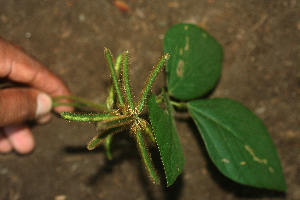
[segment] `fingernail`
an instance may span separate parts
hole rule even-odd
[[[35,118],[38,118],[50,112],[52,108],[52,98],[48,95],[46,93],[42,93],[42,92],[37,95],[37,105],[36,109]]]

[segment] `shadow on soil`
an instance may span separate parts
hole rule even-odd
[[[112,148],[113,150],[114,156],[113,160],[105,159],[104,164],[99,167],[96,173],[89,178],[86,184],[90,186],[96,185],[103,177],[108,176],[114,171],[116,165],[119,165],[125,161],[129,161],[137,163],[138,173],[138,177],[141,184],[144,190],[148,200],[156,200],[154,193],[150,184],[153,184],[149,181],[149,177],[138,154],[136,150],[136,145],[134,140],[127,134],[123,134],[128,136],[124,137],[114,136],[114,144]],[[166,186],[166,179],[164,173],[163,166],[161,162],[159,152],[153,147],[149,149],[152,156],[153,162],[157,170],[157,172],[160,178],[160,185],[164,194],[166,200],[179,200],[183,187],[182,174],[178,177],[174,184],[169,187]],[[68,146],[63,150],[68,154],[80,154],[101,153],[105,153],[104,146],[100,146],[92,151],[88,150],[85,146]],[[122,144],[122,140],[124,141],[125,138],[128,143],[126,149]]]

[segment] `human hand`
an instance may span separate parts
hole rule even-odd
[[[37,61],[25,53],[17,47],[0,38],[0,79],[6,79],[13,82],[24,84],[29,87],[24,87],[20,88],[14,87],[4,89],[0,89],[0,153],[7,153],[13,150],[21,154],[25,154],[29,153],[34,149],[35,143],[31,132],[25,122],[29,120],[36,120],[37,122],[44,123],[50,120],[51,116],[52,102],[52,97],[63,95],[69,95],[70,92],[62,80]],[[54,108],[54,110],[59,113],[63,111],[72,111],[74,108],[63,106]]]

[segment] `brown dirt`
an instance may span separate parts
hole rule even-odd
[[[186,117],[175,120],[183,146],[186,162],[183,172],[173,186],[166,188],[164,182],[159,186],[154,185],[149,181],[141,162],[133,140],[125,133],[118,134],[114,140],[114,159],[111,163],[106,160],[102,146],[93,151],[86,150],[86,144],[97,132],[93,124],[69,123],[54,115],[52,122],[46,125],[33,127],[37,145],[36,150],[26,157],[14,154],[0,156],[0,199],[126,199],[152,200],[160,199],[177,200],[186,199],[190,200],[203,199],[221,200],[228,199],[284,199],[295,200],[300,199],[300,131],[299,125],[300,101],[300,2],[296,0],[282,1],[278,0],[270,1],[242,0],[238,1],[212,0],[201,1],[195,0],[160,1],[156,0],[124,0],[132,10],[128,13],[121,13],[110,0],[94,1],[36,1],[32,0],[22,1],[0,1],[0,34],[3,38],[14,41],[64,79],[74,94],[91,99],[97,102],[104,102],[110,77],[103,54],[103,47],[109,47],[115,55],[129,49],[131,56],[131,74],[134,91],[140,91],[151,68],[162,53],[162,39],[165,32],[171,25],[181,22],[195,23],[209,31],[224,47],[225,57],[222,77],[212,97],[227,97],[237,100],[251,109],[264,121],[277,148],[281,159],[289,190],[286,195],[271,191],[257,189],[236,184],[219,173],[208,158],[200,136],[190,118]],[[162,74],[156,85],[156,91],[165,84]],[[156,153],[155,161],[160,165]]]

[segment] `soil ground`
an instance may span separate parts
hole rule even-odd
[[[140,159],[133,139],[126,133],[117,134],[113,142],[114,161],[107,161],[102,146],[93,151],[86,150],[86,143],[97,134],[94,124],[76,123],[69,123],[58,116],[53,116],[52,122],[42,126],[32,126],[37,146],[32,154],[25,156],[14,154],[0,155],[0,200],[37,199],[41,200],[90,199],[184,200],[264,199],[289,200],[300,200],[300,50],[300,2],[296,0],[259,0],[176,0],[172,1],[156,0],[124,0],[132,10],[124,14],[114,6],[111,0],[88,1],[84,0],[68,1],[32,0],[20,1],[6,0],[0,2],[0,36],[16,43],[64,79],[75,95],[85,97],[97,102],[105,102],[110,77],[103,54],[103,47],[109,47],[114,55],[128,49],[131,55],[131,75],[134,91],[140,91],[149,72],[162,53],[162,41],[164,34],[170,26],[182,22],[194,23],[204,28],[222,44],[225,54],[222,77],[211,97],[226,97],[239,101],[251,109],[264,121],[277,148],[282,164],[288,187],[287,194],[247,187],[233,182],[222,175],[209,160],[199,133],[190,118],[186,115],[177,118],[176,123],[184,151],[186,161],[183,173],[172,187],[167,188],[163,180],[160,186],[153,185],[149,180]],[[164,85],[164,76],[160,75],[153,92],[159,92],[159,88]],[[160,166],[157,154],[153,153],[155,162]]]

